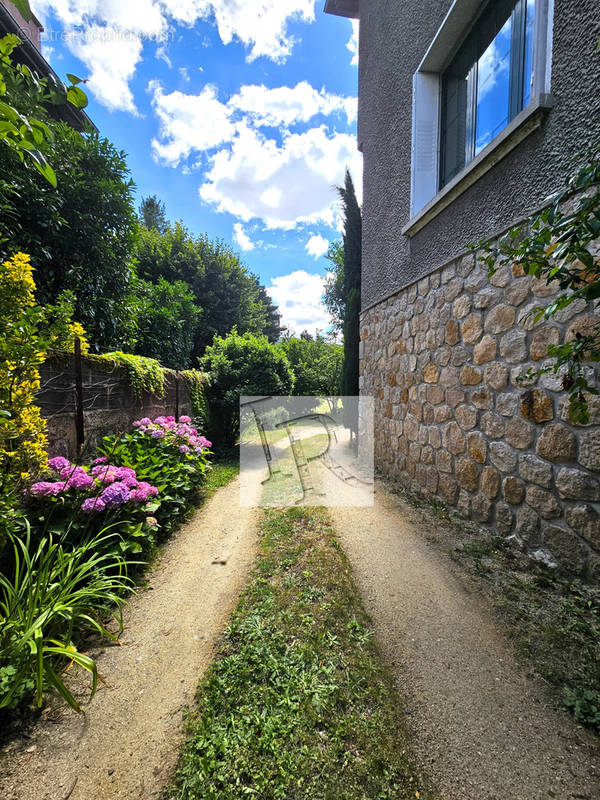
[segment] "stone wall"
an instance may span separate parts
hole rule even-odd
[[[561,375],[551,372],[521,384],[516,378],[552,362],[546,359],[548,343],[558,344],[599,322],[592,308],[576,302],[545,323],[534,325],[531,310],[547,303],[557,288],[523,275],[518,267],[501,269],[490,281],[485,270],[469,253],[363,312],[361,319],[361,392],[375,397],[375,455],[377,469],[430,498],[440,499],[464,516],[497,529],[503,535],[514,533],[537,559],[557,562],[566,570],[600,581],[600,397],[590,397],[591,421],[586,427],[571,424]]]
[[[82,368],[85,450],[92,450],[105,434],[127,431],[135,419],[145,416],[176,415],[176,373],[167,370],[164,397],[146,393],[137,398],[132,392],[127,376],[121,368],[115,368],[110,372],[100,370],[86,361],[84,356]],[[47,361],[40,369],[41,387],[37,401],[47,422],[48,449],[51,456],[62,455],[72,458],[77,457],[75,371],[74,358],[63,363]],[[179,379],[179,414],[191,415],[192,407],[187,385],[183,379]]]

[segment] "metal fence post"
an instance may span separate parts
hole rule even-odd
[[[81,342],[79,337],[75,337],[74,342],[75,389],[75,415],[76,435],[77,455],[79,456],[83,447],[85,434],[84,425],[83,400],[82,360],[81,357]]]

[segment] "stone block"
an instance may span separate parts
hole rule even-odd
[[[523,393],[520,398],[520,410],[523,417],[531,422],[540,423],[552,420],[554,417],[554,411],[552,399],[543,391],[536,389],[532,389]]]
[[[469,365],[465,365],[461,371],[460,376],[460,382],[466,386],[473,386],[481,383],[483,377],[481,371]]]
[[[536,512],[528,506],[524,505],[519,508],[516,513],[515,528],[516,533],[520,536],[523,541],[530,546],[539,543],[540,519]]]
[[[600,503],[600,482],[588,473],[578,469],[564,467],[559,470],[556,479],[556,486],[559,494],[562,499],[571,500],[585,500]]]
[[[465,439],[457,423],[453,421],[447,424],[442,431],[442,439],[443,445],[448,451],[454,455],[459,455],[465,451]]]
[[[521,450],[527,449],[531,445],[533,438],[533,431],[531,425],[524,420],[517,417],[511,421],[507,421],[505,438],[508,443],[514,447]]]
[[[538,439],[536,450],[538,455],[554,463],[566,462],[575,460],[576,456],[576,439],[573,433],[560,423],[551,423],[544,428]]]
[[[482,472],[481,481],[481,490],[488,498],[493,499],[498,495],[500,488],[500,475],[497,470],[492,467],[485,467]]]
[[[466,405],[460,405],[455,410],[455,418],[462,429],[466,431],[474,428],[477,422],[477,411],[474,407]]]
[[[509,371],[507,367],[501,364],[496,362],[487,365],[484,370],[484,381],[487,386],[498,391],[504,388],[508,385]]]
[[[592,471],[600,471],[600,428],[593,430],[588,430],[580,434],[579,443],[579,455],[578,460],[581,465]],[[597,499],[600,503],[600,498]]]
[[[507,476],[502,483],[503,495],[506,501],[512,505],[520,505],[523,501],[525,497],[525,486],[514,476]]]
[[[499,394],[496,399],[496,409],[499,414],[506,417],[512,417],[517,413],[519,406],[519,398],[517,394],[508,391],[507,393]]]
[[[537,512],[539,516],[545,519],[557,518],[561,516],[561,508],[555,496],[551,493],[537,486],[528,486],[526,493],[526,502]]]
[[[458,496],[459,488],[456,478],[451,474],[442,473],[439,475],[438,488],[438,492],[444,501],[451,505],[455,505]]]
[[[513,330],[501,337],[499,347],[501,355],[506,362],[510,364],[515,364],[523,362],[527,357],[527,333],[517,330]]]
[[[473,497],[471,503],[471,514],[472,518],[481,523],[485,523],[489,522],[492,516],[493,504],[492,500],[484,494],[480,493]]]
[[[492,308],[487,314],[484,325],[484,329],[486,333],[495,334],[502,333],[509,330],[515,322],[515,308],[502,304]]]
[[[546,488],[550,487],[552,483],[552,467],[548,462],[543,460],[532,454],[527,453],[519,455],[519,474],[525,481],[533,483]]]
[[[474,349],[474,362],[477,366],[491,362],[496,357],[497,345],[495,339],[489,335],[485,335],[478,344],[477,343]]]
[[[560,340],[560,332],[558,328],[550,325],[545,325],[534,332],[530,347],[530,358],[534,361],[540,361],[547,357],[548,346],[558,344]]]
[[[431,363],[425,367],[424,372],[424,378],[425,382],[430,384],[437,383],[439,376],[439,369],[435,364]]]
[[[600,516],[596,510],[590,505],[577,505],[567,509],[565,517],[568,524],[574,532],[583,537],[595,550],[600,552]]]
[[[481,416],[481,429],[488,438],[495,439],[499,439],[503,437],[505,433],[505,419],[494,412],[489,411]]]
[[[516,472],[517,466],[517,454],[506,442],[499,441],[489,443],[489,456],[492,463],[495,466],[502,472],[507,473],[512,473]]]
[[[468,435],[467,446],[467,450],[470,456],[476,461],[481,464],[485,463],[487,452],[487,442],[481,433],[477,432],[473,432]]]
[[[464,343],[470,345],[475,344],[481,337],[483,331],[481,315],[477,313],[470,313],[464,320],[461,325],[461,332]]]
[[[467,294],[460,297],[454,301],[453,308],[453,316],[458,319],[462,319],[470,312],[472,304],[472,298]]]
[[[543,537],[545,546],[552,554],[558,563],[560,568],[572,573],[579,574],[583,571],[586,561],[586,554],[585,549],[577,535],[570,531],[554,525],[550,525],[543,528]]]
[[[526,277],[522,279],[514,281],[508,286],[504,294],[504,298],[507,303],[513,306],[519,306],[526,301],[529,295],[530,287],[529,281]]]
[[[501,534],[505,536],[509,534],[513,527],[513,513],[511,507],[504,503],[497,503],[495,508],[496,512],[496,527]]]

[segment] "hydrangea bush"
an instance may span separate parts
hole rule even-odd
[[[156,509],[156,517],[161,533],[168,533],[187,507],[204,480],[206,472],[210,468],[208,459],[211,444],[193,425],[190,417],[181,416],[178,421],[172,416],[160,416],[152,420],[147,417],[133,422],[132,431],[119,437],[111,436],[105,437],[99,450],[107,460],[135,470],[137,481],[157,487],[160,504]]]
[[[119,549],[123,552],[139,553],[153,544],[157,527],[156,518],[152,515],[159,506],[158,488],[143,480],[139,480],[133,468],[113,465],[104,457],[97,458],[90,468],[71,464],[65,457],[54,457],[47,462],[52,480],[37,481],[30,488],[28,494],[37,501],[42,503],[40,521],[43,528],[63,529],[70,540],[77,542],[94,535],[108,524],[113,524],[120,537]]]

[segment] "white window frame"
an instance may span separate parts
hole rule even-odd
[[[423,226],[434,214],[430,213],[438,202],[452,194],[452,200],[462,192],[456,190],[462,183],[464,191],[487,170],[481,167],[487,162],[489,169],[502,157],[539,124],[532,126],[530,117],[538,112],[551,106],[551,80],[554,0],[536,0],[532,82],[530,102],[496,137],[445,186],[439,191],[440,150],[441,138],[440,120],[441,98],[441,75],[457,46],[465,37],[488,0],[454,0],[451,7],[413,77],[411,179],[410,221],[403,232],[411,235]],[[437,214],[450,203],[441,204]],[[470,182],[464,180],[470,173],[473,177]],[[506,145],[510,138],[512,147]]]

